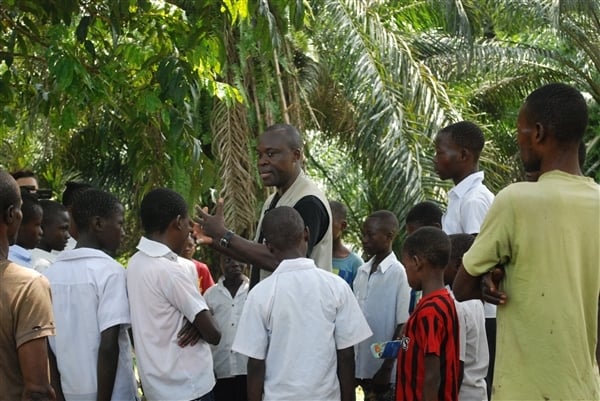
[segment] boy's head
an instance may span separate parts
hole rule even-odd
[[[381,210],[375,212],[368,216],[363,225],[362,236],[362,245],[366,254],[370,256],[383,256],[389,254],[392,248],[392,243],[398,232],[399,224],[397,217],[393,212],[386,210]]]
[[[99,248],[111,255],[115,254],[121,242],[124,232],[123,226],[124,220],[124,208],[118,199],[108,192],[93,188],[81,192],[76,198],[72,207],[72,213],[74,221],[77,225],[80,237],[88,237],[94,242],[98,244]]]
[[[268,248],[273,254],[281,259],[286,259],[294,257],[305,257],[308,249],[308,229],[299,213],[294,208],[285,206],[279,206],[267,212],[263,220],[262,227],[263,234]]]
[[[413,289],[418,290],[422,289],[424,281],[429,277],[438,277],[442,279],[445,267],[447,266],[450,258],[451,246],[448,236],[440,229],[432,227],[423,227],[418,229],[406,238],[402,250],[402,262],[405,267],[409,284]]]
[[[435,146],[434,167],[439,176],[442,180],[451,179],[461,179],[478,166],[478,161],[485,142],[484,136],[480,128],[474,123],[467,121],[463,121],[448,126],[442,129],[437,135],[435,139]]]
[[[517,141],[520,151],[520,155],[526,172],[533,172],[540,171],[543,157],[556,158],[556,154],[547,151],[555,152],[553,147],[568,148],[575,152],[579,152],[579,146],[583,138],[588,122],[588,109],[585,100],[579,91],[568,85],[560,83],[554,83],[543,86],[532,92],[526,99],[520,110],[517,122]]]
[[[175,253],[180,254],[187,242],[191,232],[191,221],[189,216],[187,203],[181,195],[174,191],[166,188],[157,188],[146,194],[141,203],[140,210],[141,220],[142,226],[147,236],[162,240]]]
[[[450,260],[445,270],[444,277],[444,281],[446,285],[452,286],[455,277],[462,262],[463,255],[468,251],[473,243],[475,238],[473,235],[461,233],[462,234],[455,234],[449,235],[451,246]]]
[[[22,191],[27,192],[35,193],[39,188],[37,179],[33,171],[28,169],[22,169],[24,170],[19,170],[12,173],[11,174],[15,180]]]
[[[238,278],[243,274],[243,269],[245,266],[244,264],[228,256],[223,255],[221,259],[221,266],[223,275],[226,279],[230,280]]]
[[[78,239],[78,231],[76,223],[73,218],[72,213],[72,208],[76,198],[80,194],[84,191],[93,187],[92,185],[85,183],[72,181],[68,181],[66,185],[62,195],[62,203],[66,208],[70,216],[70,226],[69,233],[74,239]]]
[[[181,257],[188,259],[192,259],[196,251],[196,243],[193,236],[190,234],[187,239],[183,248],[180,254]]]
[[[333,239],[335,240],[341,237],[343,233],[347,226],[347,220],[346,222],[347,214],[347,210],[345,206],[341,202],[335,201],[330,201],[329,203],[332,215],[332,231]]]
[[[22,202],[19,188],[13,177],[6,171],[0,170],[0,210],[2,214],[1,224],[2,230],[1,232],[5,235],[9,245],[15,244],[22,218],[21,206]]]
[[[45,199],[39,201],[43,211],[43,215],[42,224],[43,234],[38,246],[40,248],[49,252],[50,250],[62,251],[66,245],[69,237],[70,218],[66,208],[61,203]]]
[[[442,228],[442,219],[443,213],[439,206],[433,202],[429,201],[425,201],[417,204],[411,208],[406,217],[405,222],[405,226],[407,234],[411,234],[419,228],[426,226]]]
[[[22,219],[17,238],[16,244],[26,249],[32,249],[36,247],[42,236],[43,232],[42,227],[43,211],[36,195],[26,190],[21,192],[22,204],[21,209],[23,218]]]

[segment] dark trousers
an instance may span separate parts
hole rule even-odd
[[[246,375],[241,375],[230,378],[217,379],[216,385],[213,390],[215,397],[214,401],[247,401],[247,394]]]
[[[486,335],[488,343],[489,355],[489,365],[487,374],[486,379],[488,398],[491,401],[495,359],[496,347],[496,318],[486,318],[485,321]]]
[[[364,394],[364,401],[391,401],[395,400],[395,386],[390,385],[384,392],[377,392],[373,390],[370,379],[356,379],[355,382],[356,386],[361,386]]]

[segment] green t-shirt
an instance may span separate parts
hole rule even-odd
[[[497,308],[497,344],[494,383],[494,400],[600,400],[600,377],[595,355],[597,339],[598,305],[600,290],[600,187],[589,178],[571,175],[560,171],[552,171],[542,175],[537,183],[519,183],[511,185],[498,194],[489,211],[473,246],[464,256],[463,261],[466,271],[473,276],[481,275],[490,270],[499,262],[505,265],[505,277],[500,287],[507,295],[507,303]]]

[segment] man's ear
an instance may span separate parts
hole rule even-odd
[[[103,224],[104,222],[102,217],[98,216],[93,216],[91,222],[90,226],[95,230],[97,231],[101,231],[103,228]]]
[[[14,220],[15,206],[13,205],[9,205],[4,211],[3,216],[3,220],[6,225],[11,225]]]
[[[184,228],[183,225],[183,219],[181,215],[177,215],[171,222],[172,227],[178,230],[182,230]]]
[[[415,264],[416,270],[419,271],[421,270],[422,266],[423,259],[418,255],[414,255],[410,258],[412,258]]]
[[[304,239],[307,243],[309,242],[310,234],[309,227],[307,226],[305,226],[303,235]]]
[[[535,125],[535,131],[534,140],[536,143],[540,143],[544,141],[546,136],[547,136],[547,133],[545,128],[541,123],[537,122]]]
[[[344,230],[347,228],[347,223],[344,219],[341,223],[341,229]]]

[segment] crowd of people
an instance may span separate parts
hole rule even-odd
[[[341,202],[330,200],[303,172],[303,140],[296,127],[284,124],[272,125],[259,137],[257,147],[258,173],[265,186],[276,188],[260,212],[255,239],[246,239],[226,228],[221,198],[212,213],[198,205],[194,216],[180,193],[160,187],[145,194],[138,213],[144,233],[125,269],[114,258],[124,235],[124,207],[114,195],[86,184],[70,183],[60,202],[38,198],[39,186],[32,172],[0,173],[0,400],[156,400],[221,401],[354,400],[359,386],[366,401],[415,400],[600,400],[598,326],[600,288],[600,185],[581,175],[581,143],[588,119],[586,101],[576,89],[559,83],[542,86],[527,97],[518,114],[516,138],[528,182],[514,183],[495,195],[487,188],[478,162],[486,140],[479,126],[466,120],[443,128],[435,137],[435,169],[441,179],[453,181],[445,213],[436,202],[426,201],[413,205],[402,224],[391,210],[376,210],[364,219],[361,234],[364,259],[342,242],[348,212]],[[221,275],[215,283],[206,264],[193,259],[195,246],[209,246],[220,254]],[[407,236],[398,255],[391,246],[402,229]]]

